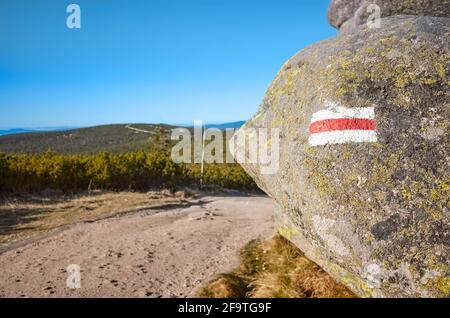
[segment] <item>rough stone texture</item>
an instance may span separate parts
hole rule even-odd
[[[328,12],[328,18],[331,25],[344,31],[348,31],[353,29],[357,26],[366,23],[371,13],[367,10],[369,5],[374,4],[378,5],[381,10],[381,17],[384,18],[397,15],[433,16],[436,17],[450,17],[450,0],[332,0]]]
[[[364,0],[332,0],[329,7],[327,14],[329,23],[336,28],[341,28],[342,24],[352,18],[356,12],[361,6]]]
[[[280,233],[291,240],[324,269],[359,295],[365,297],[450,297],[450,128],[450,19],[444,18],[397,16],[384,19],[382,29],[370,30],[364,25],[352,32],[311,46],[301,51],[285,63],[268,90],[258,112],[237,134],[245,134],[247,128],[280,128],[280,167],[275,175],[263,175],[258,164],[241,164],[263,190],[276,200],[280,207],[276,214],[277,227]],[[331,103],[349,107],[374,107],[379,139],[377,143],[352,143],[311,147],[308,142],[311,116]]]

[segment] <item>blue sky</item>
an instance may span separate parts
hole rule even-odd
[[[335,35],[336,31],[328,25],[326,18],[327,0],[97,0],[0,0],[0,128],[25,127],[82,126],[115,123],[134,123],[138,122],[157,123],[188,124],[197,118],[211,123],[245,120],[254,114],[268,86],[284,62],[303,47]],[[81,29],[68,29],[66,8],[71,2],[81,6]]]

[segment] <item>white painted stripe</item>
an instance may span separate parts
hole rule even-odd
[[[373,107],[350,108],[339,106],[335,106],[322,110],[313,114],[311,121],[311,123],[322,120],[333,119],[347,118],[370,119],[375,119],[375,111]]]
[[[344,130],[340,131],[333,131],[310,134],[309,141],[310,146],[321,146],[329,144],[340,144],[354,142],[354,143],[367,142],[377,142],[378,140],[377,132],[370,130]]]

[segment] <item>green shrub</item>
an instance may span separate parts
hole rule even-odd
[[[75,192],[89,189],[110,190],[146,190],[154,188],[185,186],[198,184],[200,176],[200,165],[196,164],[187,165],[174,163],[168,153],[159,153],[139,151],[130,153],[112,154],[105,152],[94,155],[63,155],[52,152],[32,155],[18,154],[0,154],[0,193],[23,192],[36,192],[48,189],[61,190],[65,192]],[[242,190],[257,190],[256,185],[240,166],[236,164],[211,164],[205,165],[204,176],[204,184],[220,187]]]

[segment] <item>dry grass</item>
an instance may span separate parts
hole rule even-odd
[[[37,235],[46,233],[59,227],[76,223],[93,221],[123,213],[130,211],[153,207],[158,205],[181,202],[179,198],[162,193],[146,193],[124,192],[115,193],[98,191],[87,194],[70,195],[66,196],[58,194],[36,195],[28,195],[5,198],[0,199],[0,246],[26,238]]]
[[[231,273],[221,275],[199,291],[199,297],[218,298],[339,298],[356,297],[344,286],[336,282],[322,269],[304,256],[302,252],[291,243],[279,235],[265,242],[255,240],[248,243],[241,252],[242,261],[240,267]]]
[[[231,273],[227,274],[222,274],[215,280],[208,284],[200,293],[200,297],[207,298],[245,298],[247,292],[248,286],[248,282],[239,276]]]

